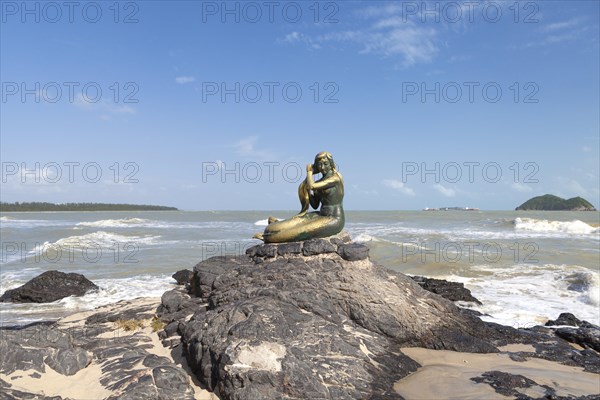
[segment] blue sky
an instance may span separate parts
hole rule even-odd
[[[257,2],[153,1],[121,2],[76,2],[71,10],[62,3],[1,1],[1,117],[2,201],[119,202],[168,205],[187,210],[298,209],[296,191],[306,167],[321,150],[331,151],[346,182],[346,209],[420,209],[426,207],[467,206],[490,210],[513,209],[532,196],[550,193],[565,197],[582,196],[600,206],[599,179],[599,1],[394,2],[390,1]]]

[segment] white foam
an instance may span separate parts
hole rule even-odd
[[[268,219],[262,219],[264,220],[259,220],[255,222],[254,221],[254,225],[259,226],[267,226],[268,224]]]
[[[544,323],[549,319],[556,319],[560,313],[571,312],[579,318],[600,325],[599,305],[600,273],[581,266],[573,265],[539,264],[517,264],[503,267],[487,265],[471,266],[472,273],[479,276],[475,278],[461,277],[454,275],[439,277],[447,280],[462,282],[484,305],[471,307],[489,316],[481,319],[517,327],[528,327]]]
[[[72,236],[60,239],[54,242],[47,241],[42,244],[38,243],[32,250],[28,251],[28,256],[34,256],[38,257],[43,255],[49,259],[61,258],[64,251],[68,252],[74,249],[99,249],[100,251],[114,248],[115,245],[131,244],[136,246],[143,245],[156,245],[168,242],[156,241],[162,236],[154,236],[150,235],[140,236],[128,236],[102,231],[98,231],[93,233],[77,236]]]
[[[110,246],[117,242],[121,243],[132,242],[139,244],[151,244],[161,236],[144,235],[146,236],[132,236],[122,235],[114,233],[102,231],[98,231],[93,233],[77,236],[73,236],[57,240],[57,241],[51,244],[67,247],[84,247],[100,245],[101,246]]]
[[[25,324],[31,322],[58,318],[68,313],[91,310],[98,307],[114,303],[123,300],[129,300],[140,297],[161,297],[164,292],[172,288],[175,282],[167,275],[156,276],[148,275],[142,275],[134,278],[114,279],[93,279],[94,283],[101,288],[96,291],[91,291],[82,296],[72,296],[50,303],[35,304],[31,303],[23,304],[1,303],[0,307],[2,311],[0,315],[2,324],[10,325],[15,324]]]
[[[170,277],[170,275],[152,276],[138,276],[134,278],[116,279],[98,279],[94,280],[95,284],[100,287],[100,290],[89,292],[85,295],[80,297],[73,296],[62,299],[56,303],[69,310],[76,310],[83,309],[88,310],[123,300],[128,300],[139,297],[161,297],[164,292],[172,288],[175,282]]]
[[[118,227],[127,227],[145,225],[147,226],[150,222],[149,220],[140,218],[127,218],[125,219],[111,219],[103,220],[88,222],[81,222],[76,224],[76,226],[105,228],[107,227],[111,228]]]
[[[361,243],[369,242],[374,241],[378,241],[378,239],[370,235],[366,234],[363,233],[356,236],[353,240],[354,242]]]
[[[36,267],[32,267],[28,268],[21,268],[17,270],[4,270],[0,276],[0,294],[3,294],[6,290],[13,289],[22,285],[32,277],[40,274],[44,272],[44,270],[40,268]]]
[[[8,217],[3,216],[1,220],[1,228],[14,228],[23,229],[41,227],[66,226],[73,224],[67,221],[59,220],[50,220],[28,219],[15,219]]]
[[[600,229],[594,227],[580,220],[564,221],[540,220],[531,218],[517,218],[514,220],[515,230],[539,232],[553,232],[575,234],[586,234],[599,233]]]

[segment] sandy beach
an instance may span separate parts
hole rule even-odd
[[[555,389],[557,395],[577,397],[600,393],[600,375],[584,371],[580,368],[531,357],[518,362],[510,358],[511,354],[536,352],[532,345],[513,344],[499,348],[500,353],[480,354],[427,349],[414,347],[400,349],[403,353],[421,365],[417,371],[398,381],[394,386],[395,391],[407,400],[456,399],[500,399],[515,398],[497,393],[490,385],[477,383],[470,379],[489,371],[500,371],[528,378],[540,384],[521,388],[513,388],[519,393],[535,398],[544,396],[545,389],[542,385]],[[43,372],[35,369],[18,370],[8,374],[0,374],[0,378],[11,385],[11,389],[45,396],[60,396],[64,398],[83,400],[107,399],[117,393],[101,383],[106,377],[106,369],[115,358],[99,359],[94,357],[88,365],[73,375],[66,376],[47,366]],[[172,349],[164,346],[151,326],[152,318],[139,319],[143,327],[126,332],[115,323],[103,323],[102,327],[107,329],[97,337],[106,341],[135,336],[138,343],[144,343],[145,351],[159,357],[165,357],[175,366],[189,373],[188,382],[193,390],[193,398],[199,400],[213,400],[219,398],[214,394],[201,388],[199,383],[191,373],[179,346]],[[160,298],[139,298],[134,300],[102,307],[95,310],[73,314],[58,321],[56,328],[73,332],[79,329],[86,329],[86,319],[98,313],[121,314],[129,310],[156,309],[160,303]],[[131,369],[131,376],[142,376],[148,372],[139,361]]]
[[[0,378],[11,385],[10,389],[45,396],[60,396],[64,398],[80,400],[93,400],[106,399],[120,393],[101,383],[106,380],[108,371],[114,361],[123,355],[117,355],[113,357],[101,358],[93,357],[88,365],[69,377],[57,372],[46,364],[43,372],[35,369],[18,370],[8,374],[0,373]],[[128,331],[121,328],[117,323],[107,322],[92,326],[86,325],[86,319],[98,313],[105,313],[117,315],[133,310],[146,309],[150,311],[156,310],[160,303],[160,298],[140,298],[105,306],[92,311],[76,313],[57,321],[56,328],[71,333],[81,332],[83,336],[94,336],[105,343],[116,342],[129,338],[140,344],[149,354],[168,359],[173,366],[187,372],[189,371],[185,358],[181,356],[181,348],[177,347],[173,349],[163,346],[156,332],[152,328],[152,318],[141,318],[137,321],[144,327]],[[188,377],[188,382],[193,391],[193,398],[199,400],[212,400],[217,398],[214,394],[202,389],[190,373]],[[149,374],[149,369],[140,361],[131,366],[130,373],[131,379]],[[41,335],[49,337],[53,334],[48,332]],[[101,330],[97,328],[103,328],[102,333],[94,335]]]
[[[479,376],[487,371],[500,371],[516,375],[522,375],[538,383],[553,388],[559,396],[584,396],[592,394],[600,394],[600,375],[586,372],[581,368],[573,367],[550,361],[530,357],[525,361],[518,362],[511,359],[508,354],[512,352],[532,351],[533,345],[509,345],[499,349],[503,353],[487,354],[478,354],[416,348],[403,348],[402,352],[423,366],[419,370],[396,383],[395,390],[406,399],[417,400],[444,399],[471,399],[475,400],[486,399],[504,399],[508,397],[495,392],[491,386],[476,383],[470,379]],[[537,385],[525,388],[513,388],[520,393],[535,398],[545,396],[545,389]]]

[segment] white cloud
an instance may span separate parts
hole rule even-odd
[[[358,12],[359,16],[374,21],[368,26],[360,29],[340,31],[312,37],[296,31],[288,34],[280,41],[290,43],[302,42],[313,48],[318,48],[325,43],[348,43],[358,46],[360,54],[375,54],[387,57],[401,57],[404,68],[419,63],[426,63],[431,62],[439,50],[442,39],[437,27],[425,26],[421,23],[415,23],[412,19],[419,19],[418,15],[411,16],[410,19],[403,15],[401,7],[389,4],[379,7],[370,6]]]
[[[302,40],[303,36],[302,34],[296,31],[290,33],[285,36],[283,40],[290,43],[296,42]]]
[[[185,84],[190,83],[196,81],[196,78],[192,76],[180,76],[175,78],[176,83],[181,84]]]
[[[447,188],[443,186],[440,184],[436,184],[432,187],[436,190],[441,194],[446,197],[453,197],[456,195],[456,191],[453,189]]]
[[[589,195],[590,191],[588,190],[576,180],[566,177],[562,177],[558,176],[557,179],[559,186],[564,197],[585,196]]]
[[[515,182],[511,184],[511,187],[515,190],[523,193],[532,192],[533,190],[530,186],[517,182]]]
[[[308,36],[296,31],[295,31],[288,34],[280,41],[288,43],[296,43],[300,42],[306,44],[309,48],[316,49],[320,49],[321,45],[314,39]]]
[[[254,159],[266,159],[270,157],[273,158],[274,156],[270,150],[264,149],[257,149],[255,146],[258,139],[256,136],[251,136],[240,140],[234,144],[235,152],[239,155],[249,158]]]
[[[79,94],[74,101],[75,106],[92,111],[97,111],[110,114],[127,114],[132,115],[136,113],[135,108],[125,104],[121,104],[115,103],[105,100],[100,100],[96,102],[93,102],[85,99],[83,95]],[[109,119],[108,115],[106,114],[102,115],[102,119]]]
[[[384,185],[393,189],[397,190],[406,195],[412,196],[416,195],[413,189],[406,187],[404,183],[398,180],[394,179],[386,179],[382,181]]]
[[[543,26],[538,30],[544,37],[540,40],[526,43],[524,47],[541,46],[545,46],[570,41],[583,39],[584,34],[592,28],[585,24],[585,18],[573,18],[566,21],[551,23]]]
[[[580,25],[583,19],[579,18],[572,18],[572,19],[565,21],[558,22],[545,25],[541,29],[546,32],[552,32],[566,29],[575,27]]]

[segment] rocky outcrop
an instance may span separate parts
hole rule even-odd
[[[175,279],[178,285],[183,285],[188,284],[193,276],[193,272],[187,269],[182,270],[176,272],[176,273],[172,275],[172,278]]]
[[[6,291],[0,298],[0,302],[31,303],[46,303],[56,301],[69,296],[82,296],[89,291],[100,289],[96,285],[81,274],[73,273],[65,273],[58,271],[47,271],[29,281],[20,287]]]
[[[222,399],[289,399],[308,398],[331,399],[401,399],[392,386],[400,379],[417,370],[419,364],[402,353],[400,347],[418,347],[480,353],[499,352],[498,347],[514,343],[531,345],[531,351],[506,352],[517,362],[534,357],[581,367],[590,372],[598,372],[600,364],[599,354],[591,349],[576,350],[550,328],[518,329],[481,321],[471,310],[462,309],[437,294],[425,290],[411,278],[372,263],[368,257],[368,250],[363,244],[315,238],[305,242],[261,245],[248,249],[246,256],[214,257],[197,264],[187,293],[180,287],[164,294],[158,314],[167,325],[160,334],[165,343],[182,341],[184,355],[198,380]],[[472,302],[464,288],[450,285],[452,290],[437,290],[454,299]],[[481,378],[481,384],[490,384],[495,376]]]
[[[178,320],[178,330],[183,333],[183,348],[189,363],[199,380],[223,399],[298,398],[346,399],[353,398],[401,398],[393,389],[394,382],[417,369],[420,365],[400,352],[401,345],[474,352],[498,352],[497,348],[479,335],[484,334],[485,326],[479,319],[461,311],[451,302],[424,290],[411,279],[372,263],[368,258],[368,248],[356,243],[333,243],[325,239],[314,239],[298,244],[266,244],[250,248],[246,257],[214,257],[196,265],[191,285],[191,298],[199,298],[206,304],[194,313],[189,321]],[[177,309],[181,308],[172,304],[164,308]],[[170,318],[164,312],[161,318]]]
[[[514,398],[520,400],[555,399],[558,400],[594,400],[598,399],[598,395],[580,396],[577,397],[573,396],[558,396],[555,389],[543,384],[539,384],[533,380],[521,375],[512,374],[500,371],[488,371],[477,377],[470,378],[474,382],[488,384],[498,393],[509,398]],[[528,392],[536,397],[531,397],[523,392]],[[522,389],[528,389],[527,391]]]
[[[149,326],[157,304],[153,301],[141,304],[135,300],[111,306],[109,310],[96,313],[84,319],[66,323],[36,324],[20,328],[0,330],[0,375],[6,380],[0,379],[1,399],[62,399],[62,396],[45,397],[38,393],[26,391],[19,379],[26,376],[39,379],[50,379],[44,376],[50,369],[64,377],[64,386],[83,385],[90,385],[86,398],[125,399],[194,399],[194,391],[188,373],[168,357],[153,353],[152,333]],[[120,327],[119,321],[131,321],[133,317],[139,323],[135,329],[128,331]],[[94,392],[94,388],[105,394],[99,397],[99,392]],[[90,371],[85,374],[78,374],[83,370]]]
[[[546,326],[559,326],[556,330],[556,335],[568,341],[569,342],[577,344],[585,348],[591,348],[600,353],[600,327],[585,321],[578,320],[572,313],[563,313],[555,320],[551,320],[546,323]]]
[[[463,283],[449,281],[418,276],[410,277],[424,289],[433,293],[435,293],[451,301],[456,301],[473,302],[477,304],[482,304],[479,300],[473,297],[470,290],[465,288]]]

